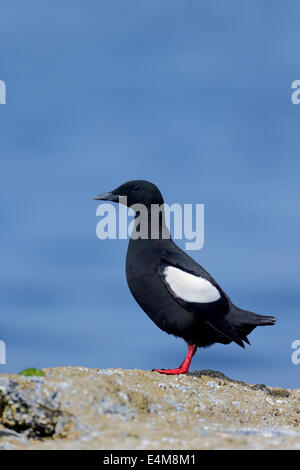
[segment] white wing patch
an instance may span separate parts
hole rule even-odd
[[[199,276],[194,275],[172,266],[167,266],[164,271],[165,280],[176,296],[187,302],[206,303],[217,301],[221,296],[217,288],[209,281]]]

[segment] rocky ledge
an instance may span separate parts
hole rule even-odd
[[[183,376],[164,376],[154,372],[138,370],[108,369],[102,370],[79,367],[44,368],[45,376],[0,375],[0,449],[231,449],[265,448],[300,449],[300,389],[290,390],[259,385],[252,385],[230,379],[221,373],[208,370],[197,371]]]

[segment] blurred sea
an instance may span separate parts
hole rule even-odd
[[[291,364],[292,342],[300,337],[299,294],[299,233],[300,107],[291,103],[291,83],[300,77],[299,65],[295,52],[299,39],[299,2],[291,0],[287,6],[284,2],[192,1],[165,0],[148,2],[115,0],[108,2],[74,0],[45,2],[12,0],[0,6],[1,78],[7,84],[7,105],[0,105],[0,140],[1,144],[0,203],[1,226],[0,239],[0,338],[7,343],[7,365],[0,365],[0,372],[19,372],[22,368],[68,365],[135,368],[176,367],[185,355],[185,343],[161,332],[138,307],[130,294],[125,281],[125,259],[127,240],[97,240],[94,194],[112,189],[128,179],[147,179],[156,183],[169,203],[205,203],[205,244],[203,250],[189,253],[212,274],[237,305],[261,314],[278,316],[277,326],[257,329],[250,336],[251,346],[243,350],[235,345],[217,345],[198,352],[192,363],[192,370],[206,368],[219,370],[233,378],[255,383],[299,387],[300,366]]]

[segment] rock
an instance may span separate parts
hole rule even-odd
[[[288,390],[278,387],[274,388],[263,385],[252,385],[230,379],[218,371],[204,370],[181,376],[164,376],[150,371],[113,369],[102,370],[79,367],[44,368],[45,376],[0,375],[0,449],[228,449],[267,448],[300,449],[300,390]]]
[[[61,410],[59,386],[54,389],[44,381],[33,377],[29,380],[20,379],[18,380],[7,377],[0,377],[0,398],[1,420],[2,425],[9,429],[16,431],[17,433],[26,432],[26,436],[30,438],[36,438],[51,437],[55,435],[64,435],[64,430],[71,421],[71,414]]]

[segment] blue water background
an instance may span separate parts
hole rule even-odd
[[[236,345],[218,345],[198,351],[191,369],[209,368],[219,370],[232,377],[255,383],[299,387],[300,366],[291,363],[291,342],[300,338],[299,284],[300,174],[300,107],[291,103],[291,83],[300,78],[299,45],[299,2],[216,0],[87,1],[71,0],[44,2],[11,0],[0,5],[0,78],[7,84],[7,105],[0,105],[0,217],[0,338],[7,344],[7,365],[0,365],[0,372],[17,372],[23,368],[71,365],[133,368],[176,367],[185,356],[185,343],[159,330],[140,309],[130,295],[125,279],[126,240],[99,241],[96,237],[96,203],[91,199],[95,194],[112,189],[128,179],[141,178],[153,181],[160,187],[168,203],[205,203],[205,247],[192,254],[218,281],[236,304],[253,311],[278,317],[278,326],[258,329],[249,337],[253,345],[244,351]]]

